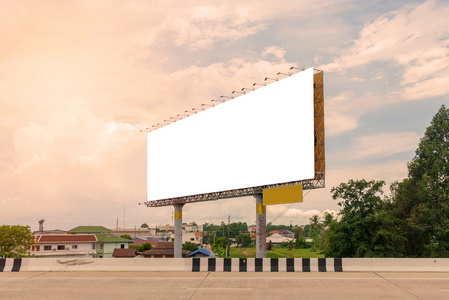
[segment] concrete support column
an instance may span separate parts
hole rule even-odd
[[[256,200],[256,258],[266,258],[266,206],[263,205],[263,194],[257,194],[253,196],[255,196]]]
[[[174,204],[175,211],[174,216],[174,227],[175,225],[174,232],[174,258],[182,258],[182,209],[184,205],[185,204]]]

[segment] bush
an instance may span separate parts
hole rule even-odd
[[[307,242],[305,238],[303,237],[299,237],[295,242],[295,248],[298,249],[305,249],[310,248],[312,247],[312,243]]]
[[[186,242],[182,245],[182,249],[185,250],[192,252],[198,250],[199,248],[197,244],[190,242]]]

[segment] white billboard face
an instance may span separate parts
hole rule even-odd
[[[314,179],[314,118],[313,67],[304,71],[288,77],[166,126],[148,133],[148,158],[147,195],[149,201],[225,191],[309,179]]]

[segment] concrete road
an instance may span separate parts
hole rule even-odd
[[[348,272],[334,273],[242,273],[202,272],[198,273],[180,272],[24,272],[12,273],[2,272],[0,276],[0,299],[136,299],[291,299],[433,299],[449,299],[449,273],[354,273]]]

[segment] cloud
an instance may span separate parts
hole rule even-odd
[[[325,98],[325,124],[326,136],[329,137],[335,136],[348,131],[358,128],[359,124],[359,119],[365,112],[374,110],[386,104],[394,103],[395,100],[394,95],[386,95],[381,98],[369,91],[366,92],[361,95],[357,95],[354,91],[350,90],[340,92],[337,96]]]
[[[134,143],[137,138],[136,129],[133,125],[129,124],[97,119],[85,111],[76,111],[56,116],[43,126],[39,126],[32,122],[28,126],[17,129],[14,134],[14,144],[16,155],[16,172],[21,173],[31,168],[60,168],[64,166],[90,165],[96,167],[100,166],[111,160],[124,156],[133,149]]]
[[[413,150],[417,147],[420,138],[418,134],[414,132],[391,132],[387,133],[383,133],[374,135],[360,137],[355,139],[355,144],[351,151],[350,159],[367,159],[387,157],[395,154]]]
[[[447,82],[449,77],[449,28],[446,24],[449,7],[446,3],[438,1],[427,1],[418,5],[408,5],[397,11],[390,12],[380,17],[372,23],[367,25],[360,31],[358,39],[347,49],[343,49],[338,57],[332,62],[318,67],[328,72],[337,72],[342,74],[354,69],[363,67],[376,62],[385,62],[393,66],[399,66],[403,68],[401,84],[403,88],[399,92],[403,100],[412,100],[448,94]]]

